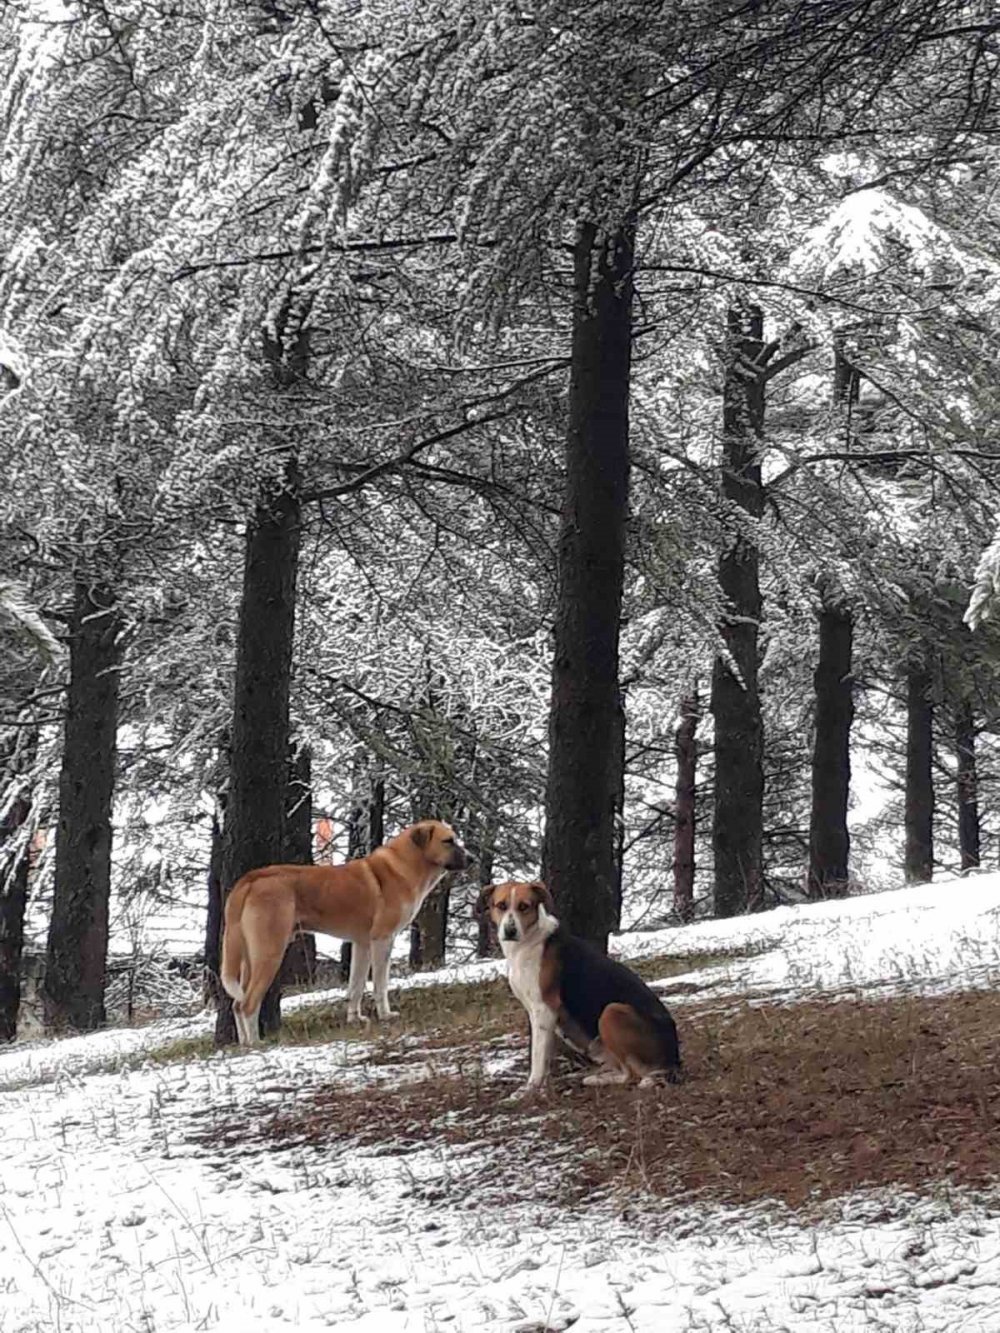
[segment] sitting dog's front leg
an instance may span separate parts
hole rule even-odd
[[[529,1079],[525,1087],[525,1091],[542,1089],[546,1083],[553,1050],[556,1030],[556,1014],[546,1006],[530,1011],[531,1037],[531,1059]]]

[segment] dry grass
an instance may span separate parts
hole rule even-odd
[[[564,1072],[549,1099],[526,1107],[503,1102],[523,1076],[527,1053],[522,1014],[506,1038],[490,1037],[508,1021],[498,1002],[483,1003],[482,1027],[457,1020],[414,1052],[429,1051],[440,1067],[434,1076],[401,1087],[342,1092],[333,1084],[259,1126],[265,1141],[288,1146],[351,1142],[383,1152],[406,1153],[430,1146],[448,1146],[455,1155],[491,1147],[482,1186],[503,1199],[553,1197],[553,1174],[524,1171],[533,1154],[555,1170],[560,1196],[568,1202],[601,1193],[633,1198],[638,1190],[669,1198],[696,1197],[736,1203],[775,1198],[794,1206],[821,1202],[865,1186],[982,1185],[1000,1174],[1000,1096],[995,1073],[1000,1055],[1000,995],[985,993],[951,997],[743,1008],[719,1014],[687,1008],[679,1015],[688,1079],[681,1086],[645,1090],[585,1087]],[[520,1055],[518,1079],[484,1076],[481,1057],[514,1048]],[[456,1202],[469,1194],[469,1180],[456,1178]],[[228,1139],[226,1125],[213,1127],[213,1147]],[[516,1133],[518,1152],[503,1151]]]

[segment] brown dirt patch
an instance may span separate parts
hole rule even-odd
[[[259,1124],[260,1133],[275,1146],[356,1145],[396,1155],[446,1144],[456,1156],[485,1149],[482,1174],[497,1197],[553,1201],[553,1171],[534,1181],[524,1167],[534,1158],[556,1169],[560,1197],[569,1202],[616,1191],[744,1203],[773,1198],[794,1206],[823,1202],[859,1188],[892,1185],[917,1189],[941,1183],[980,1187],[1000,1176],[1000,994],[978,993],[951,997],[753,1007],[713,1013],[688,1008],[678,1014],[688,1078],[682,1085],[647,1090],[585,1087],[564,1071],[547,1100],[512,1105],[502,1100],[522,1081],[527,1052],[524,1035],[485,1045],[473,1031],[434,1051],[436,1075],[402,1087],[341,1091],[332,1085]],[[483,1075],[482,1060],[513,1043],[521,1058],[517,1079]],[[226,1143],[228,1126],[215,1124],[210,1135],[214,1149]],[[469,1178],[457,1177],[456,1200],[469,1194]],[[233,1126],[233,1142],[246,1141],[245,1126]]]

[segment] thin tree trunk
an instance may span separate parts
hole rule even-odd
[[[675,913],[683,923],[691,921],[694,915],[697,751],[696,735],[699,716],[699,702],[697,691],[681,699],[679,720],[675,735],[675,751],[676,765],[673,876],[673,904]]]
[[[446,952],[448,917],[450,900],[450,876],[446,876],[425,901],[411,927],[409,960],[412,967],[438,967],[444,964]]]
[[[70,631],[70,669],[60,782],[52,915],[49,928],[43,998],[47,1026],[91,1031],[105,1022],[104,998],[108,941],[112,835],[112,808],[115,777],[120,665],[119,622],[114,593],[108,586],[77,577]]]
[[[559,585],[555,624],[543,865],[545,878],[555,898],[559,917],[567,929],[606,950],[608,934],[615,924],[616,877],[614,860],[615,812],[621,785],[619,646],[629,488],[629,406],[633,296],[634,220],[602,238],[592,223],[579,224],[574,247],[574,299],[565,484],[558,550]]]
[[[478,882],[481,889],[491,885],[493,878],[493,870],[495,858],[497,826],[494,818],[490,817],[482,826],[482,833],[476,848],[476,866]],[[491,920],[488,913],[482,912],[477,915],[477,957],[484,958],[495,955],[499,950]]]
[[[970,701],[964,698],[958,706],[955,725],[957,770],[958,836],[962,870],[979,867],[981,862],[981,835],[978,802],[978,788],[975,722]]]
[[[924,665],[910,665],[907,674],[907,742],[905,792],[905,854],[904,871],[907,884],[931,881],[933,874],[933,823],[934,801],[932,766],[932,731],[933,715],[930,674]]]
[[[627,715],[625,705],[624,692],[620,690],[617,714],[616,747],[614,758],[614,769],[617,785],[615,795],[612,854],[613,876],[613,914],[610,928],[613,933],[621,930],[624,886],[625,838],[625,803],[626,799],[625,774]]]
[[[826,593],[819,619],[819,659],[814,675],[815,701],[815,734],[812,765],[812,788],[807,889],[811,898],[827,898],[847,895],[850,842],[847,820],[850,778],[850,733],[853,720],[852,671],[853,616],[846,601]]]
[[[415,820],[434,818],[456,823],[454,763],[455,750],[437,703],[439,680],[437,673],[429,669],[420,709],[411,719],[416,756],[423,779],[414,794],[413,815]],[[445,876],[425,901],[410,926],[409,947],[409,963],[413,968],[442,966],[445,960],[452,876]]]
[[[758,307],[742,304],[729,310],[723,399],[722,494],[737,509],[737,532],[719,560],[718,577],[727,610],[720,627],[728,654],[717,656],[712,673],[711,707],[714,718],[715,796],[712,834],[715,868],[715,915],[722,917],[759,909],[763,904],[762,832],[763,817],[763,726],[759,688],[759,630],[762,607],[759,576],[759,553],[755,538],[743,527],[743,515],[755,520],[763,514],[764,497],[759,456],[764,419],[763,316]]]
[[[381,776],[372,781],[369,794],[351,809],[348,824],[348,859],[368,855],[384,842],[385,780]],[[352,953],[351,941],[343,941],[340,950],[340,970],[345,985],[349,979]]]
[[[28,894],[29,857],[27,846],[18,845],[18,834],[29,818],[31,807],[30,798],[25,791],[11,801],[0,823],[0,1042],[12,1041],[16,1038],[21,995],[21,974],[25,917]],[[11,780],[16,781],[19,767],[16,747],[11,745]]]
[[[286,820],[286,846],[283,860],[290,864],[313,864],[311,752],[307,745],[302,744],[295,748],[289,762]],[[298,931],[290,944],[281,969],[280,980],[283,987],[313,985],[316,971],[316,937],[310,932]]]
[[[218,1009],[224,997],[220,979],[222,921],[224,897],[223,892],[223,810],[218,804],[212,815],[210,854],[207,882],[207,905],[205,947],[204,1001]],[[235,1040],[235,1023],[233,1023],[233,1040]],[[228,1011],[231,1017],[231,1007]]]
[[[845,428],[846,446],[849,451],[852,446],[854,423],[852,419],[860,394],[860,373],[850,362],[844,352],[842,336],[837,336],[834,343],[834,361],[833,394],[835,405],[840,409]]]
[[[236,648],[236,676],[231,737],[229,793],[224,834],[224,883],[229,890],[246,871],[283,861],[286,846],[285,817],[289,739],[289,710],[295,613],[295,595],[300,539],[300,503],[295,466],[289,463],[283,482],[261,496],[247,530],[243,586]],[[263,1002],[260,1018],[262,1035],[275,1032],[280,1022],[280,979],[276,979]],[[215,1039],[219,1044],[235,1039],[228,999],[220,1007]]]

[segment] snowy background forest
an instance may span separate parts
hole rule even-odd
[[[989,5],[914,0],[754,5],[443,5],[41,1],[5,5],[0,23],[0,274],[2,626],[0,729],[5,1005],[25,950],[48,955],[52,1016],[85,1028],[102,1017],[104,907],[113,955],[191,955],[205,948],[209,886],[289,849],[339,860],[425,813],[453,819],[479,858],[478,878],[561,868],[562,775],[594,766],[603,785],[595,882],[604,931],[879,888],[998,860],[997,633],[990,622],[998,548],[997,335],[1000,319],[996,112],[997,21]],[[594,571],[574,545],[574,448],[620,471],[620,588],[596,587],[616,653],[601,685],[608,743],[548,757],[568,613]],[[279,709],[264,765],[287,764],[283,842],[239,850],[241,818],[263,827],[236,781],[239,658],[255,632]],[[475,953],[471,880],[414,937],[414,962]],[[623,344],[615,364],[584,344],[609,307]],[[251,572],[264,564],[278,582],[254,594]]]
[[[7,0],[0,21],[0,1333],[344,1328],[360,1333],[680,1333],[996,1332],[1000,1325],[1000,442],[1000,23],[993,0],[504,0]],[[392,1022],[346,1026],[339,944],[296,939],[264,1017],[265,1044],[240,1049],[216,974],[224,894],[248,868],[276,862],[347,861],[424,816],[452,821],[477,859],[433,894],[395,945]],[[658,1088],[588,1087],[563,1053],[542,1096],[512,1102],[527,1067],[526,1023],[474,901],[493,880],[543,874],[563,923],[630,964],[676,1014],[687,1078]]]

